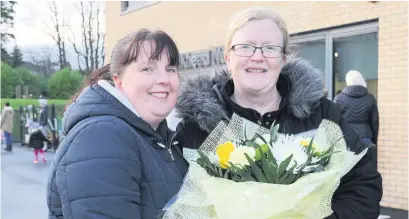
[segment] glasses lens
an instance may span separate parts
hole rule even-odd
[[[282,48],[281,47],[273,46],[267,46],[263,47],[263,55],[266,57],[273,58],[281,56],[282,52]]]
[[[239,56],[244,56],[248,57],[253,55],[254,53],[254,47],[250,45],[236,45],[234,48],[235,54]]]

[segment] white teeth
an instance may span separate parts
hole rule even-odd
[[[246,69],[247,72],[262,73],[266,71],[265,69]]]
[[[150,93],[150,95],[160,98],[164,98],[169,94],[167,93]]]

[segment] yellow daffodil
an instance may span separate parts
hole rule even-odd
[[[235,145],[231,142],[229,141],[225,143],[218,146],[216,150],[216,154],[219,158],[220,167],[224,168],[225,170],[229,165],[230,167],[229,161],[231,153],[235,150]]]
[[[311,141],[311,139],[301,139],[300,144],[300,145],[304,147],[308,147]],[[316,146],[313,142],[312,147],[312,148],[316,148]]]

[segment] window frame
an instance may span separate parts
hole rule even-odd
[[[121,16],[135,11],[141,10],[141,9],[149,7],[156,4],[160,3],[160,1],[132,1],[133,3],[137,3],[135,4],[129,5],[129,2],[131,1],[121,1]],[[128,6],[125,5],[128,3]]]
[[[301,33],[291,34],[290,38],[291,42],[296,44],[306,42],[320,40],[325,39],[325,72],[324,72],[326,80],[325,83],[327,89],[328,99],[333,99],[334,95],[333,89],[334,87],[333,64],[333,43],[334,39],[353,36],[360,35],[377,32],[379,35],[379,24],[377,19],[376,21],[372,21],[362,22],[359,24],[352,24],[340,27],[336,27],[328,28],[324,30],[310,31],[307,33]]]

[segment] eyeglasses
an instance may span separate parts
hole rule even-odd
[[[260,47],[255,46],[247,44],[236,44],[231,47],[231,48],[237,56],[246,57],[250,57],[254,55],[256,50],[260,49],[264,57],[269,58],[276,58],[282,56],[284,52],[284,48],[280,46],[268,45],[267,45]]]

